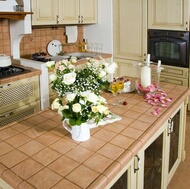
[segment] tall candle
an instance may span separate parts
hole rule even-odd
[[[141,85],[144,89],[145,88],[150,85],[151,85],[151,70],[149,66],[144,66],[142,67],[141,68]]]

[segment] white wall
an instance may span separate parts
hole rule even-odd
[[[113,21],[112,6],[112,0],[98,0],[98,23],[93,25],[84,26],[84,37],[86,40],[87,38],[89,43],[92,42],[103,43],[103,51],[101,52],[113,54],[113,26],[112,19]]]

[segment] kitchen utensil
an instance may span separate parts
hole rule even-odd
[[[62,46],[60,41],[56,40],[52,40],[51,43],[50,41],[47,47],[47,51],[51,56],[55,56],[59,54],[62,50]]]
[[[10,56],[6,56],[5,54],[0,54],[0,67],[6,67],[11,65],[11,61]]]

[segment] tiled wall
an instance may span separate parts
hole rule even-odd
[[[10,39],[9,21],[8,19],[0,19],[0,54],[5,54],[10,56],[11,54]]]
[[[66,41],[65,30],[64,26],[57,28],[50,28],[52,27],[47,28],[35,29],[32,30],[32,34],[28,34],[23,37],[20,44],[20,53],[21,57],[27,56],[40,51],[43,52],[47,52],[47,46],[50,41],[55,39],[60,41],[61,43],[65,44],[64,49],[64,51],[69,52],[71,52],[78,51],[78,47],[77,44],[79,40],[82,42],[83,36],[83,26],[78,26],[78,39],[76,44],[68,44]],[[7,19],[0,19],[0,54],[5,54],[10,56],[11,54],[10,37],[9,24],[9,20]]]

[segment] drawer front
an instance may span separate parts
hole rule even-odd
[[[9,111],[2,114],[0,114],[0,126],[3,126],[15,121],[19,120],[25,117],[33,114],[39,111],[40,109],[40,101],[36,102],[34,102],[28,105],[24,106],[23,106],[12,111]]]
[[[185,79],[177,77],[173,78],[171,77],[161,76],[160,78],[160,82],[171,83],[172,84],[179,85],[183,86],[188,87],[188,79]]]
[[[170,66],[161,66],[164,67],[164,70],[162,70],[161,75],[167,76],[180,77],[188,78],[189,73],[189,69],[187,68],[181,68]]]
[[[0,99],[1,97],[0,106],[1,108],[0,113],[20,107],[35,101],[38,101],[40,97],[39,92],[39,80],[38,76],[33,76],[35,77],[28,78],[21,80],[2,85],[0,87]]]

